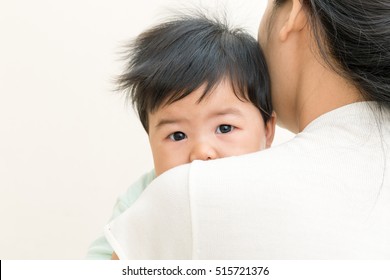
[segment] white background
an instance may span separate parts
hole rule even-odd
[[[152,160],[146,135],[131,107],[126,105],[122,96],[114,92],[113,78],[120,73],[122,65],[119,59],[120,46],[169,14],[168,10],[201,5],[212,10],[226,10],[230,21],[246,28],[255,36],[267,1],[263,0],[238,1],[194,0],[189,1],[169,0],[108,0],[104,1],[92,0],[33,0],[0,0],[0,259],[84,259],[89,244],[100,234],[104,225],[109,218],[117,196],[125,191],[129,185],[141,175],[152,168]],[[291,138],[292,134],[278,128],[274,144],[278,144]]]

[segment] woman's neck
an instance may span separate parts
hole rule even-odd
[[[343,106],[356,102],[362,101],[361,95],[358,89],[350,82],[336,73],[327,66],[320,62],[313,56],[314,61],[310,62],[310,67],[306,67],[307,71],[302,71],[301,75],[299,91],[296,106],[296,132],[300,132],[311,122],[320,116],[328,112]]]

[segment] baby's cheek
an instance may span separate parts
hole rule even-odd
[[[189,158],[185,156],[182,152],[176,151],[172,151],[172,153],[163,157],[159,159],[159,165],[155,164],[156,174],[157,176],[173,168],[183,164],[189,163]]]
[[[265,132],[260,129],[256,128],[246,132],[241,140],[241,143],[246,143],[243,145],[241,145],[242,149],[242,154],[245,154],[257,152],[265,148],[266,141],[265,140]]]

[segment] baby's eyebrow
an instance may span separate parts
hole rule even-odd
[[[184,120],[172,118],[163,118],[159,120],[155,126],[156,129],[158,129],[165,125],[167,125],[180,123]]]
[[[231,107],[233,108],[228,108],[214,111],[209,114],[209,117],[221,116],[228,115],[234,115],[241,116],[243,115],[241,111],[236,108]],[[156,129],[160,129],[162,127],[166,125],[169,125],[181,123],[188,121],[188,120],[180,118],[163,118],[159,120],[155,126]]]
[[[236,115],[241,116],[243,115],[241,111],[236,108],[227,108],[225,109],[224,109],[211,113],[211,116],[215,116],[232,115]]]

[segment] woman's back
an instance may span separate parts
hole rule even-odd
[[[308,126],[290,142],[267,151],[222,162],[195,163],[190,172],[190,202],[193,219],[194,248],[200,248],[195,256],[202,258],[250,258],[285,259],[370,258],[390,258],[390,115],[388,111],[382,123],[382,129],[378,130],[376,118],[372,114],[366,103],[357,103],[340,108],[320,117]],[[223,185],[219,183],[222,177],[228,183]]]
[[[197,161],[188,166],[172,170],[158,178],[136,204],[111,226],[114,230],[108,234],[119,246],[115,250],[126,258],[265,259],[390,259],[390,112],[385,112],[380,120],[373,114],[375,102],[362,102],[348,105],[325,114],[310,124],[290,142],[268,150],[244,156],[206,162]],[[164,215],[171,218],[161,223],[154,223],[162,208]],[[137,232],[153,232],[153,235],[137,235]]]

